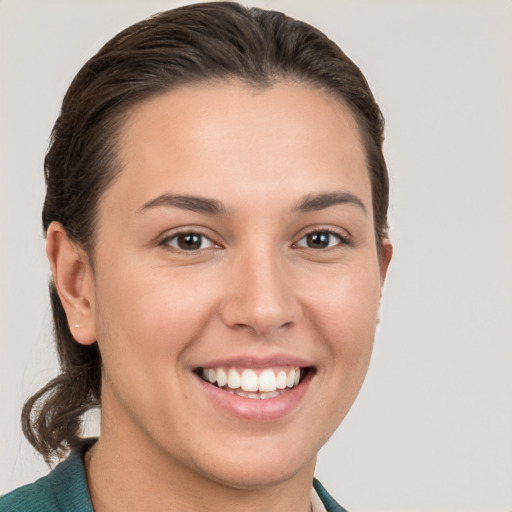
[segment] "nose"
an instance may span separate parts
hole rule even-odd
[[[241,255],[233,262],[227,276],[226,291],[220,310],[223,321],[230,328],[248,331],[259,337],[270,337],[292,326],[298,322],[302,314],[301,304],[295,292],[293,274],[286,264],[281,258],[272,251],[260,251],[256,253]]]

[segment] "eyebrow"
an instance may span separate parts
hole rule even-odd
[[[309,194],[299,201],[294,208],[295,211],[309,212],[322,210],[337,204],[351,204],[360,208],[366,216],[367,212],[367,209],[361,200],[354,194],[346,192],[339,192],[337,193],[331,193]]]
[[[173,207],[187,210],[199,213],[204,213],[214,215],[227,215],[229,212],[225,205],[216,200],[192,195],[178,195],[165,193],[145,203],[137,212],[137,214],[149,209],[161,207]],[[367,210],[363,203],[358,197],[351,193],[344,192],[332,193],[308,194],[297,203],[292,211],[299,211],[306,212],[319,211],[338,204],[350,204],[358,206],[366,216]]]
[[[209,199],[197,196],[187,195],[163,194],[145,203],[142,207],[138,209],[137,213],[153,208],[162,207],[173,207],[187,210],[199,213],[203,213],[215,215],[227,215],[229,210],[220,202],[213,199]]]

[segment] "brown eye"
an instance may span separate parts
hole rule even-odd
[[[298,247],[304,247],[312,249],[324,249],[332,247],[338,245],[343,241],[341,237],[334,233],[327,231],[315,231],[317,232],[312,232],[301,238],[297,244]]]
[[[207,237],[199,233],[190,232],[188,233],[179,233],[165,240],[164,243],[165,244],[180,250],[187,251],[194,251],[213,247],[216,245]]]

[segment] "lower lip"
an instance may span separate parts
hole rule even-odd
[[[299,406],[305,395],[308,389],[314,373],[311,370],[300,383],[299,385],[286,391],[277,397],[265,399],[251,399],[232,394],[205,381],[198,376],[197,379],[202,388],[212,402],[230,415],[239,419],[264,422],[277,420],[289,414]]]

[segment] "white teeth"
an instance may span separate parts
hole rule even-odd
[[[300,380],[301,372],[299,367],[292,368],[287,372],[281,369],[277,373],[272,369],[266,369],[262,370],[259,376],[254,369],[244,369],[241,373],[233,368],[227,369],[220,367],[216,368],[202,369],[201,375],[204,380],[228,391],[237,390],[236,394],[249,398],[272,398],[280,394],[277,390],[283,390],[287,388],[292,388],[298,385]]]
[[[271,391],[273,392],[264,393],[260,393],[260,399],[265,399],[272,398],[276,397],[280,395],[280,393],[276,391]]]
[[[268,369],[262,372],[259,377],[259,392],[271,392],[276,390],[276,377],[273,371]]]
[[[287,387],[291,388],[294,386],[295,376],[295,370],[293,369],[289,371],[287,375]]]
[[[220,387],[224,387],[227,383],[228,378],[226,372],[221,368],[217,368],[217,385]]]
[[[276,380],[276,388],[279,389],[285,389],[287,386],[287,376],[285,371],[281,370],[277,375]]]
[[[241,384],[241,380],[240,375],[237,371],[233,369],[229,369],[227,377],[227,384],[229,388],[236,389],[240,388]]]
[[[280,393],[276,391],[263,393],[258,393],[246,392],[240,389],[234,390],[236,391],[231,390],[230,389],[231,393],[245,398],[254,399],[265,399],[274,398],[280,395]]]
[[[242,373],[241,378],[241,387],[244,391],[253,392],[258,391],[259,385],[259,381],[258,376],[254,370],[249,369],[245,369]]]

